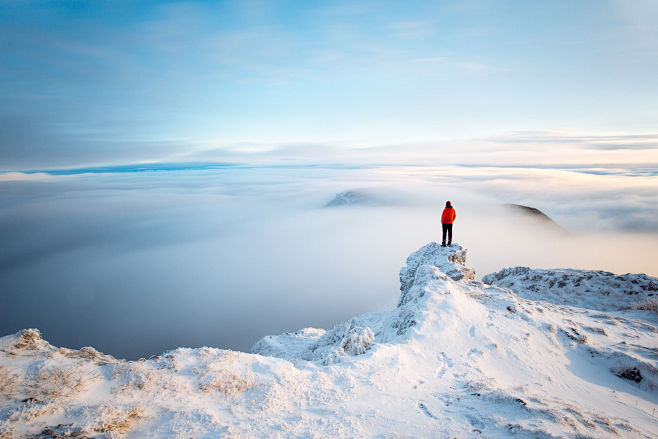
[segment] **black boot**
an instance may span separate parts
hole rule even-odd
[[[441,246],[444,247],[446,247],[446,245],[445,241],[443,242],[442,242]]]

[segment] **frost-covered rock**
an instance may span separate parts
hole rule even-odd
[[[339,362],[341,358],[350,355],[354,356],[363,354],[369,350],[374,339],[374,333],[369,327],[353,326],[353,322],[346,322],[337,325],[321,337],[311,346],[302,359],[312,361],[319,361],[326,365],[332,363]]]
[[[497,272],[486,275],[482,279],[484,283],[511,289],[520,296],[532,300],[542,300],[561,305],[568,305],[600,310],[618,310],[638,307],[641,303],[658,296],[658,279],[644,274],[631,274],[617,275],[604,271],[564,269],[531,269],[527,267],[514,267],[503,269]]]
[[[304,357],[318,341],[323,336],[328,332],[324,329],[318,328],[306,328],[293,332],[288,332],[278,335],[269,335],[262,338],[251,348],[251,353],[287,359],[300,358]]]
[[[434,267],[449,277],[454,280],[473,280],[475,276],[475,270],[469,268],[465,265],[467,250],[456,244],[450,246],[444,247],[435,242],[431,242],[410,255],[406,261],[406,266],[402,268],[400,272],[401,294],[398,303],[398,307],[413,299],[412,286],[417,289],[423,285],[423,281],[433,276]]]
[[[292,333],[286,333],[276,336],[267,336],[258,341],[252,348],[252,353],[256,354],[273,356],[290,360],[299,359],[309,361],[316,361],[325,365],[338,362],[344,357],[364,354],[370,348],[374,338],[374,332],[368,327],[354,326],[354,321],[336,324],[332,330],[326,331],[322,329],[308,328]]]

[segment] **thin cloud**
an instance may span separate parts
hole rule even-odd
[[[588,144],[588,143],[605,145],[605,142],[627,142],[631,145],[638,141],[640,145],[645,145],[645,141],[658,142],[658,134],[651,133],[635,134],[584,134],[580,135],[572,134],[568,134],[552,131],[534,130],[536,131],[524,131],[510,132],[500,136],[486,138],[486,140],[499,143],[573,143]]]
[[[455,64],[457,67],[465,72],[473,74],[503,73],[507,73],[514,72],[515,69],[505,67],[501,67],[477,61],[456,61]]]
[[[417,58],[413,59],[413,62],[422,63],[427,63],[431,64],[436,63],[444,63],[449,59],[445,57],[433,56],[435,57],[425,57]]]
[[[436,24],[428,21],[420,20],[410,20],[408,21],[402,21],[389,24],[387,28],[391,30],[396,37],[408,39],[415,39],[428,38],[433,36],[437,33]]]
[[[179,151],[194,149],[194,145],[168,140],[154,141],[124,140],[102,133],[77,133],[75,127],[63,129],[54,124],[46,124],[28,117],[0,116],[0,171],[32,170],[42,168],[49,168],[96,165],[111,163],[134,162],[160,160],[175,156]]]
[[[0,172],[0,183],[5,182],[14,182],[37,181],[55,181],[58,177],[53,175],[46,172],[36,172],[32,173],[16,172]]]
[[[658,149],[658,135],[653,142],[634,142],[633,140],[629,140],[628,143],[617,143],[612,142],[610,143],[606,142],[588,143],[584,145],[588,148],[603,150],[626,150],[630,149],[637,150],[643,150]]]

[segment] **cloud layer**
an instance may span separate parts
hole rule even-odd
[[[207,345],[245,349],[263,335],[306,326],[330,327],[334,322],[353,314],[392,306],[398,295],[397,273],[409,253],[428,241],[440,239],[439,214],[446,198],[458,208],[455,240],[470,249],[470,262],[481,275],[508,266],[597,268],[618,272],[658,272],[653,254],[658,243],[657,202],[652,177],[596,175],[553,169],[394,166],[374,167],[258,167],[149,171],[63,175],[33,174],[35,179],[0,182],[0,238],[4,244],[0,261],[1,333],[8,333],[24,327],[39,327],[56,343],[72,346],[94,345],[105,351],[133,358],[158,353],[170,347]],[[513,214],[499,205],[508,201],[539,208],[573,233],[570,237],[557,236],[529,218]],[[377,206],[323,207],[339,191],[361,188],[384,202]]]

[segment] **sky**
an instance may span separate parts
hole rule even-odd
[[[576,148],[551,160],[564,163],[585,148],[588,163],[628,161],[655,164],[658,126],[658,4],[653,0],[533,1],[220,1],[216,2],[42,1],[6,1],[0,5],[0,169],[6,171],[166,161],[322,160],[337,148],[377,162],[392,148],[427,157],[467,150],[473,153],[456,161],[483,161],[485,154],[511,148],[518,150],[515,162],[536,160],[523,156],[531,141],[542,154],[552,154],[569,140]],[[380,152],[369,157],[362,150],[368,148]]]

